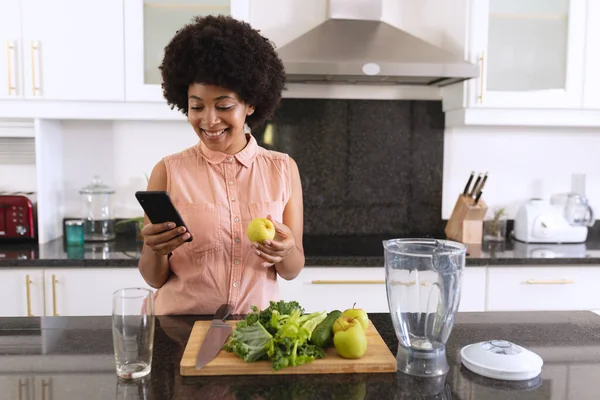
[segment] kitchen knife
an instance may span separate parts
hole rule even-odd
[[[196,362],[196,370],[200,369],[216,357],[227,340],[232,331],[232,326],[226,323],[225,320],[232,311],[232,306],[229,304],[222,304],[215,314],[209,329],[198,352]]]
[[[472,171],[469,178],[467,183],[463,191],[463,195],[466,196],[467,196],[469,192],[469,188],[474,176],[475,172],[476,171]]]
[[[483,190],[483,188],[487,180],[488,174],[488,172],[486,172],[483,178],[483,179],[480,184],[476,191],[476,193],[477,193]]]
[[[469,194],[470,197],[473,197],[474,193],[475,194],[479,184],[482,178],[482,174],[480,173],[479,173],[477,178]]]

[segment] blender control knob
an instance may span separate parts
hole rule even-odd
[[[27,229],[25,226],[22,225],[18,225],[14,228],[16,228],[16,233],[22,236],[26,235]]]

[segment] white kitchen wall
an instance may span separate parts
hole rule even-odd
[[[37,190],[36,181],[36,169],[35,165],[0,165],[0,191],[17,192],[28,192]]]
[[[78,190],[89,183],[95,175],[99,175],[105,183],[115,188],[116,192],[113,198],[115,215],[120,218],[134,217],[142,215],[142,211],[134,196],[135,191],[147,189],[145,173],[149,176],[155,164],[164,156],[184,149],[197,143],[198,138],[186,122],[108,121],[63,121],[63,138],[65,159],[64,163],[65,187],[66,192],[65,216],[79,216],[81,202]]]
[[[458,195],[464,188],[471,170],[490,173],[484,191],[483,198],[490,207],[506,206],[509,218],[513,218],[520,204],[532,197],[542,197],[548,200],[552,194],[569,191],[571,187],[571,174],[576,173],[586,173],[586,191],[592,206],[596,211],[600,211],[600,158],[598,154],[600,147],[600,129],[529,128],[477,127],[446,130],[444,148],[444,178],[442,215],[445,219],[449,217]]]
[[[441,217],[445,219],[449,217],[458,193],[462,190],[471,171],[490,172],[483,197],[491,208],[506,206],[509,216],[513,218],[520,203],[534,196],[548,196],[570,189],[572,173],[585,173],[587,178],[587,193],[594,208],[600,211],[600,158],[596,155],[600,147],[600,130],[586,129],[487,128],[471,127],[446,130],[444,149],[444,179]],[[78,189],[88,183],[95,174],[100,174],[106,183],[116,187],[115,210],[117,217],[131,217],[140,215],[141,210],[133,195],[136,190],[142,190],[146,188],[145,173],[150,174],[153,167],[162,157],[197,143],[197,137],[186,122],[105,121],[64,121],[63,125],[64,167],[66,196],[65,215],[77,215],[80,203]]]

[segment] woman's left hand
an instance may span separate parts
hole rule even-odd
[[[263,244],[254,242],[252,245],[255,249],[256,254],[264,260],[263,267],[269,267],[282,261],[288,256],[295,246],[295,240],[289,227],[281,223],[274,221],[270,215],[267,218],[274,224],[276,232],[274,240],[265,240]]]

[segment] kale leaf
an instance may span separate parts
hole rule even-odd
[[[275,302],[271,301],[268,308],[261,310],[254,306],[250,307],[252,311],[244,320],[239,321],[228,341],[223,347],[226,351],[234,353],[248,362],[271,360],[273,370],[279,370],[286,367],[301,365],[326,356],[323,348],[309,343],[312,333],[320,322],[326,318],[327,312],[323,311],[304,314],[304,310],[297,301],[287,302],[283,301]]]

